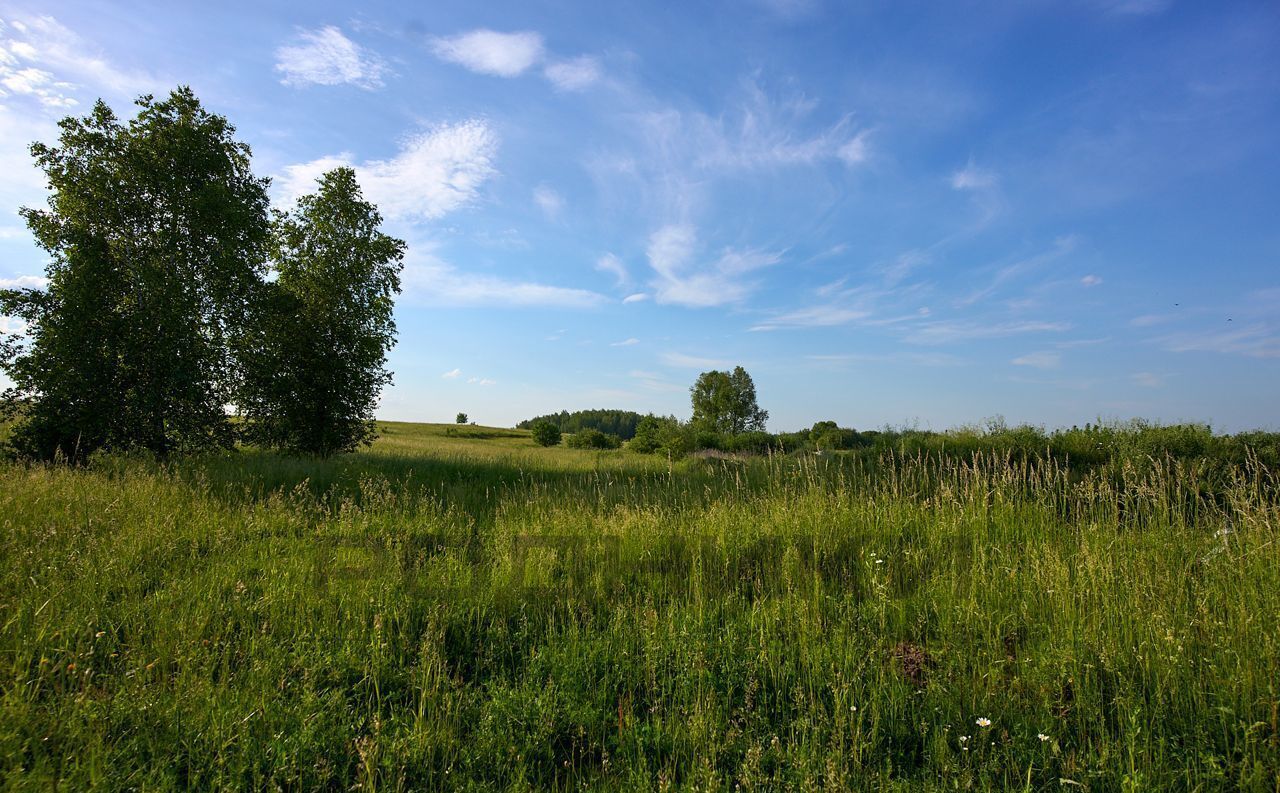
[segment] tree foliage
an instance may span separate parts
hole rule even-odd
[[[739,365],[732,372],[712,371],[702,373],[691,389],[691,397],[693,412],[691,423],[700,430],[734,435],[750,431],[763,431],[769,414],[758,406],[753,378]]]
[[[617,436],[607,434],[595,429],[584,429],[569,436],[566,442],[567,447],[582,449],[616,449],[620,447],[622,442]]]
[[[554,446],[560,444],[562,433],[558,426],[548,421],[537,421],[532,425],[531,429],[534,441],[541,446]]]
[[[460,425],[468,423],[469,418],[467,413],[463,412],[458,412],[455,418],[455,423]]]
[[[380,231],[381,217],[375,207],[363,199],[354,170],[344,167],[327,172],[318,181],[318,192],[301,197],[292,213],[276,212],[272,230],[276,281],[263,285],[263,298],[258,305],[260,316],[246,354],[248,376],[240,406],[253,438],[266,445],[322,456],[352,450],[375,437],[374,412],[381,389],[392,379],[385,367],[386,354],[395,342],[394,297],[399,291],[405,243]]]
[[[597,409],[571,412],[567,411],[539,416],[520,422],[516,427],[529,430],[537,421],[547,421],[554,424],[565,433],[577,433],[589,428],[626,440],[633,438],[638,424],[643,419],[642,415],[634,411]]]
[[[61,455],[79,460],[98,449],[144,448],[159,454],[231,445],[234,437],[224,408],[237,392],[241,372],[234,351],[262,277],[268,236],[267,181],[251,174],[249,147],[233,139],[234,128],[221,116],[207,112],[189,88],[180,88],[162,100],[142,96],[137,116],[124,125],[101,100],[86,117],[63,119],[57,145],[32,144],[31,151],[51,190],[45,209],[23,208],[22,213],[38,244],[50,255],[47,290],[10,290],[0,293],[0,312],[26,321],[28,336],[6,338],[0,363],[15,385],[5,394],[8,406],[22,409],[10,442],[23,454],[46,459]]]

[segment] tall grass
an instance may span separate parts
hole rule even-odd
[[[322,462],[247,453],[162,465],[142,459],[102,459],[85,470],[9,465],[0,470],[0,774],[9,787],[372,789],[1062,789],[1276,789],[1280,782],[1280,499],[1275,472],[1254,459],[1224,470],[1166,458],[1081,472],[1061,461],[993,454],[670,461],[636,454],[535,448],[525,435],[394,425],[369,453]]]

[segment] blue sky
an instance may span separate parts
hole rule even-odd
[[[24,145],[56,137],[56,120],[103,97],[124,116],[132,97],[189,83],[210,109],[230,117],[283,206],[330,166],[350,163],[394,233],[409,241],[392,386],[379,411],[387,419],[448,421],[460,409],[481,423],[505,425],[544,411],[608,406],[688,416],[688,388],[701,370],[745,365],[777,431],[831,419],[860,428],[907,424],[938,429],[994,416],[1052,426],[1123,417],[1208,421],[1221,431],[1280,425],[1280,4],[1135,0],[919,3],[800,0],[629,4],[525,2],[348,4],[0,3],[0,284],[38,284],[43,262],[15,212],[44,195]]]

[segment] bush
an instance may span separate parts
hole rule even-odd
[[[762,431],[750,431],[724,438],[724,450],[737,453],[745,453],[764,454],[779,447],[775,435]]]
[[[627,444],[628,449],[641,453],[653,453],[660,447],[661,443],[659,436],[663,425],[663,420],[650,415],[642,418],[637,424],[633,438]]]
[[[534,423],[531,428],[533,439],[538,445],[546,447],[558,445],[561,441],[561,430],[555,425],[546,421],[540,421]]]
[[[615,436],[607,434],[595,429],[584,429],[569,436],[565,444],[571,448],[586,449],[618,449],[621,445],[621,439]]]

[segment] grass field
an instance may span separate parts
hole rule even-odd
[[[535,447],[524,431],[389,423],[371,451],[324,462],[249,452],[162,465],[142,459],[101,459],[85,470],[0,464],[0,777],[8,788],[59,789],[674,790],[1013,789],[1047,790],[1280,789],[1280,497],[1275,474],[1253,464],[1209,475],[1192,461],[1080,471],[986,456],[959,461],[831,456],[704,460]]]

